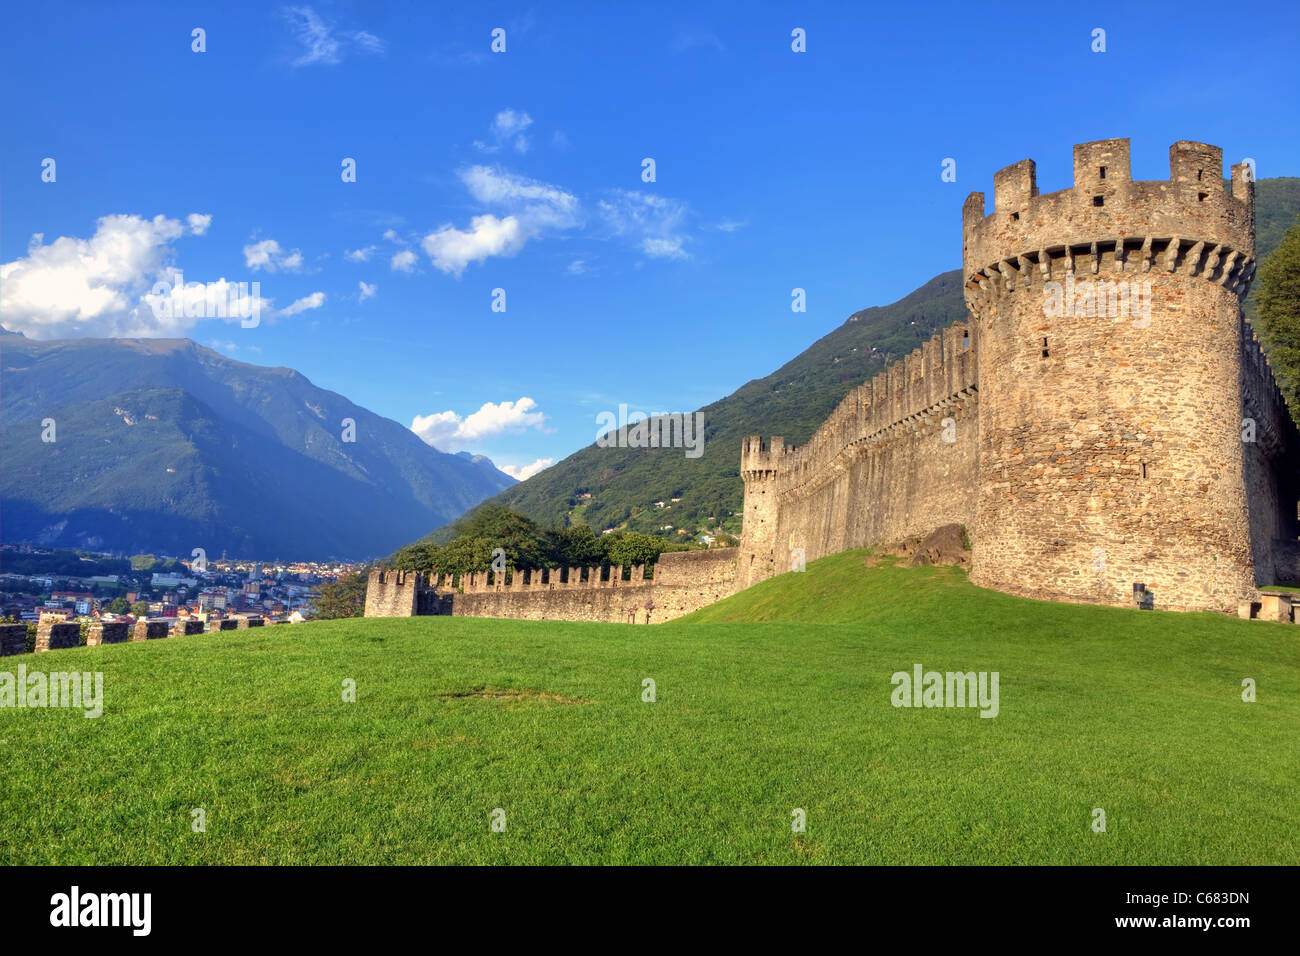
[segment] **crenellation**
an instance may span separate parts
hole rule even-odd
[[[1027,207],[1031,198],[1038,195],[1036,180],[1036,165],[1033,160],[1026,159],[999,170],[994,176],[994,202],[996,214],[1017,215]]]
[[[124,621],[121,622],[96,622],[89,625],[87,632],[86,646],[100,646],[104,644],[126,643],[129,639],[129,624]]]
[[[1130,144],[1128,139],[1109,139],[1089,143],[1077,144],[1073,147],[1073,188],[1095,194],[1099,191],[1112,196],[1121,184],[1128,184],[1131,180]]]
[[[169,638],[169,623],[165,620],[139,620],[135,624],[130,637],[131,641],[142,641]]]
[[[12,624],[0,624],[0,656],[20,655],[26,652],[26,643],[28,630],[26,624],[16,623]]]
[[[53,650],[74,648],[80,645],[80,627],[77,623],[67,622],[47,618],[38,622],[34,651],[39,653]]]

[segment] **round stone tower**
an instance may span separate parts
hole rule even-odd
[[[738,552],[735,578],[737,590],[743,589],[773,576],[777,565],[776,540],[778,513],[776,490],[778,472],[787,450],[782,437],[772,437],[770,446],[765,443],[756,435],[743,440],[740,470],[744,485],[743,528],[742,540]]]
[[[963,208],[963,266],[967,304],[979,327],[979,481],[971,579],[977,584],[1027,596],[1132,605],[1136,584],[1144,584],[1158,608],[1235,610],[1239,601],[1255,594],[1257,581],[1243,463],[1243,358],[1250,335],[1239,308],[1254,273],[1253,175],[1245,163],[1233,167],[1231,195],[1224,190],[1220,148],[1184,141],[1171,146],[1169,181],[1132,182],[1128,139],[1115,139],[1074,146],[1074,188],[1039,196],[1031,159],[1010,166],[995,175],[993,213],[986,216],[984,194],[971,193]]]

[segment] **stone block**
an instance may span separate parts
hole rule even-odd
[[[1287,592],[1261,592],[1261,605],[1259,615],[1260,620],[1291,622],[1291,594]]]
[[[87,646],[98,646],[102,644],[111,644],[127,642],[130,638],[130,625],[126,622],[98,622],[90,625],[87,636]]]
[[[169,636],[169,623],[164,620],[153,620],[149,621],[140,621],[136,622],[131,638],[132,642],[165,638]]]
[[[8,656],[26,653],[27,624],[17,623],[19,624],[0,624],[0,656]]]
[[[35,647],[36,652],[77,647],[80,643],[80,626],[75,623],[59,623],[48,622],[39,624]]]

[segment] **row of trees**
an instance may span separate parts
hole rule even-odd
[[[1257,298],[1259,332],[1280,388],[1290,405],[1292,416],[1300,420],[1300,221],[1286,232],[1281,242],[1259,269]]]
[[[506,568],[515,570],[605,565],[633,565],[653,563],[663,551],[688,550],[686,545],[671,543],[652,535],[627,530],[598,536],[585,524],[556,529],[542,527],[524,515],[502,506],[493,505],[479,509],[453,526],[454,538],[442,546],[426,540],[402,548],[389,560],[393,568],[425,572],[435,569],[443,572],[461,574],[486,571],[491,568],[495,549],[504,550]]]

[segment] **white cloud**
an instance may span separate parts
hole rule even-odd
[[[377,292],[377,284],[368,284],[363,281],[359,281],[359,301],[363,301],[374,296]]]
[[[388,241],[398,244],[404,244],[403,240],[397,234],[394,229],[390,228],[383,233],[382,239],[383,238]]]
[[[143,337],[183,335],[207,314],[200,306],[211,301],[229,302],[237,290],[236,284],[223,278],[209,283],[187,282],[172,300],[181,307],[157,314],[151,305],[164,298],[151,292],[157,283],[176,281],[172,243],[186,235],[200,235],[207,230],[212,216],[196,213],[186,217],[185,223],[159,215],[150,220],[131,214],[108,215],[97,220],[95,234],[89,238],[60,237],[45,245],[43,233],[33,236],[25,256],[0,266],[0,312],[7,328],[38,338],[97,336]],[[258,307],[265,311],[272,309],[271,301],[259,298]],[[235,323],[240,317],[231,313],[222,320]]]
[[[294,67],[315,64],[335,65],[341,62],[348,53],[354,50],[364,54],[382,54],[385,50],[385,43],[380,38],[366,31],[347,31],[337,34],[333,28],[322,20],[310,6],[287,7],[283,12],[303,50],[302,54],[291,62]]]
[[[345,251],[345,258],[350,261],[359,263],[368,261],[376,250],[377,246],[371,245],[372,246]]]
[[[514,149],[521,154],[527,152],[532,144],[524,133],[532,124],[532,120],[528,113],[507,108],[498,113],[494,119],[492,126],[492,131],[500,143],[511,140]]]
[[[685,259],[690,257],[683,247],[687,239],[682,230],[691,209],[686,202],[656,195],[616,189],[609,200],[603,200],[598,204],[599,212],[614,235],[634,238],[645,255],[658,258]]]
[[[460,177],[474,198],[482,203],[501,206],[517,217],[527,227],[530,234],[542,228],[570,229],[581,224],[580,203],[576,196],[556,186],[478,164],[460,172]]]
[[[576,275],[582,275],[588,271],[585,260],[577,259],[570,263],[566,270],[569,274]]]
[[[492,128],[496,134],[506,137],[510,137],[527,129],[533,122],[530,116],[525,112],[507,108],[498,113],[494,119]]]
[[[481,262],[493,255],[514,255],[528,240],[519,221],[513,215],[500,220],[492,214],[473,217],[469,230],[459,230],[449,224],[425,237],[421,244],[434,266],[444,272],[460,276],[470,262]]]
[[[524,481],[553,464],[554,458],[539,458],[526,465],[501,465],[498,469],[520,481]]]
[[[392,258],[390,263],[392,270],[397,271],[409,272],[413,271],[418,256],[410,250],[402,250],[395,254]]]
[[[484,214],[473,217],[468,229],[459,229],[449,223],[425,236],[421,244],[434,265],[443,272],[460,276],[470,263],[483,261],[491,256],[512,256],[531,239],[548,230],[564,230],[577,227],[583,221],[577,197],[555,186],[484,166],[474,166],[461,172],[460,177],[474,198],[484,204],[500,207],[507,215]]]
[[[727,219],[723,219],[713,227],[720,231],[730,233],[747,226],[748,220],[738,221]]]
[[[293,272],[301,268],[303,260],[300,250],[284,250],[275,239],[266,239],[243,247],[246,266],[254,271],[263,270],[270,272],[280,270]]]
[[[485,403],[476,411],[463,418],[455,412],[450,410],[425,416],[415,415],[410,429],[429,445],[446,452],[465,450],[479,443],[482,439],[508,432],[519,432],[529,428],[540,428],[545,419],[544,414],[536,410],[536,402],[528,397],[522,397],[515,402]]]
[[[665,258],[677,260],[688,259],[689,255],[682,249],[683,237],[675,237],[670,239],[652,238],[646,238],[642,240],[641,247],[643,252],[648,256],[654,258]]]
[[[383,54],[386,50],[386,44],[382,39],[366,31],[355,31],[348,35],[362,52],[369,54]]]
[[[323,292],[317,291],[308,296],[298,299],[278,313],[284,316],[291,316],[309,310],[319,308],[324,304],[326,297]]]
[[[531,148],[531,139],[524,133],[533,123],[532,118],[525,112],[507,108],[496,114],[490,128],[496,144],[492,144],[479,140],[473,140],[473,147],[487,153],[496,153],[507,144],[520,154],[526,154]]]

